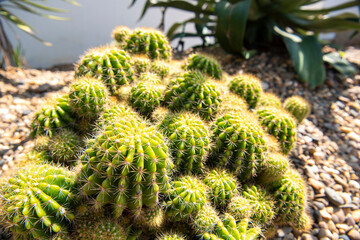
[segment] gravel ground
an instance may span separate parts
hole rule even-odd
[[[343,77],[329,68],[327,72],[326,83],[315,90],[310,90],[298,81],[290,62],[286,54],[262,53],[246,61],[238,57],[224,53],[221,49],[209,49],[208,53],[214,53],[229,74],[235,74],[241,72],[253,73],[262,79],[264,89],[280,96],[283,100],[288,96],[301,95],[312,104],[312,114],[298,128],[298,141],[290,156],[294,164],[309,183],[309,209],[314,221],[312,231],[305,233],[298,233],[288,226],[277,229],[275,239],[329,239],[360,240],[359,224],[360,220],[360,186],[358,177],[360,172],[360,74],[350,78]],[[66,91],[73,78],[71,68],[67,71],[49,70],[27,70],[11,69],[7,71],[0,70],[0,175],[5,175],[32,148],[33,144],[29,137],[32,114],[48,100]],[[360,66],[360,49],[349,48],[346,52],[345,56],[358,67]]]

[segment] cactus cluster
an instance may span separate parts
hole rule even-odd
[[[14,239],[53,239],[57,240],[82,239],[116,239],[201,240],[256,239],[263,230],[266,235],[281,225],[287,224],[300,231],[307,230],[311,227],[311,218],[307,211],[307,190],[300,174],[295,170],[286,154],[295,142],[296,126],[301,120],[295,120],[291,113],[297,118],[306,116],[301,103],[288,100],[282,105],[280,99],[271,94],[263,93],[260,81],[254,76],[245,74],[237,75],[228,81],[214,81],[209,79],[221,78],[221,67],[208,56],[193,55],[184,61],[185,71],[179,62],[165,62],[161,59],[169,60],[172,51],[162,33],[145,29],[130,30],[124,27],[119,27],[112,32],[117,46],[92,49],[80,59],[75,71],[75,80],[68,93],[35,113],[31,136],[36,139],[34,148],[26,159],[24,168],[0,185],[0,212],[2,223],[6,224]]]

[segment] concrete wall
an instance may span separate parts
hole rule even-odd
[[[52,47],[45,46],[25,33],[13,28],[17,38],[21,40],[22,47],[24,50],[25,57],[31,67],[40,68],[47,68],[57,64],[73,63],[77,61],[80,55],[90,48],[106,44],[111,42],[111,31],[118,25],[126,25],[131,28],[142,26],[153,27],[157,27],[160,21],[161,14],[159,9],[150,9],[143,19],[139,22],[137,21],[141,13],[145,0],[138,0],[135,6],[129,9],[128,7],[132,0],[77,0],[82,6],[78,7],[59,1],[50,0],[46,2],[48,5],[69,10],[68,13],[57,15],[71,18],[71,21],[55,21],[32,15],[18,12],[19,16],[36,29],[39,37],[47,41],[52,43]],[[166,31],[173,22],[191,17],[192,15],[183,11],[169,10],[166,15]],[[344,0],[327,0],[321,5],[326,6],[330,6]],[[201,43],[199,39],[192,39],[191,41],[187,40],[185,47]],[[191,30],[192,26],[190,24],[187,28]],[[172,45],[176,45],[176,40]]]

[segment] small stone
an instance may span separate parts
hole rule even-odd
[[[343,198],[334,190],[328,187],[325,188],[325,193],[328,200],[333,204],[337,206],[343,205],[345,202]]]
[[[277,230],[277,236],[281,238],[285,237],[286,235],[282,228],[281,228]]]
[[[316,190],[318,191],[326,186],[321,182],[312,178],[309,178],[308,181],[311,186]]]
[[[339,219],[339,223],[343,223],[345,220],[345,215],[343,209],[341,209],[337,211],[336,210],[335,214],[338,218]]]
[[[310,234],[306,233],[304,233],[303,235],[302,233],[301,239],[304,240],[315,240],[318,238],[316,238]]]
[[[330,231],[331,230],[333,232],[338,232],[338,231],[334,222],[330,220],[327,224],[327,225]]]
[[[294,233],[290,233],[286,235],[284,239],[285,240],[291,240],[295,239],[294,235],[292,234]]]
[[[355,230],[356,229],[351,229],[353,230],[350,230],[347,234],[351,240],[360,240],[360,235],[359,231]]]
[[[356,189],[360,189],[360,185],[359,182],[358,182],[354,180],[350,180],[349,182],[349,186]]]
[[[315,160],[318,161],[324,160],[326,155],[324,152],[320,152],[316,151],[313,155]]]
[[[332,216],[332,220],[335,224],[340,223],[339,218],[337,215],[333,214]]]
[[[325,206],[322,202],[316,201],[314,201],[313,204],[318,210],[320,210],[324,208]]]
[[[332,217],[328,212],[326,209],[322,209],[321,211],[320,209],[320,215],[325,219],[326,219],[330,220]]]
[[[345,231],[346,232],[350,227],[346,224],[336,224],[336,226],[340,231],[340,229]]]
[[[347,240],[350,240],[350,238],[346,235],[341,235],[340,234],[339,239]]]
[[[360,209],[356,210],[352,212],[352,216],[356,223],[359,223],[360,221]]]
[[[356,224],[356,223],[353,217],[351,217],[353,216],[349,214],[346,219],[346,222],[348,226],[355,226]]]
[[[360,142],[360,136],[354,132],[352,130],[347,136],[352,140],[357,141],[355,142]]]

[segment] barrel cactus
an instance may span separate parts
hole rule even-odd
[[[187,238],[184,238],[181,234],[177,233],[164,233],[166,234],[162,234],[155,239],[158,240],[184,240]]]
[[[219,110],[219,115],[228,113],[232,113],[241,112],[248,109],[248,105],[244,99],[234,94],[230,93],[228,93],[222,100]]]
[[[264,133],[261,126],[258,122],[256,118],[251,112],[244,111],[242,112],[225,114],[217,119],[212,126],[213,134],[212,138],[214,143],[210,163],[215,165],[226,166],[231,171],[236,173],[242,182],[256,175],[258,167],[260,166],[264,159],[264,154],[267,149],[264,139]]]
[[[262,88],[261,83],[259,79],[253,75],[247,74],[243,74],[235,77],[233,79],[230,83],[229,87],[231,92],[235,93],[236,94],[245,99],[251,109],[256,107],[260,97],[262,93]]]
[[[206,120],[210,120],[215,117],[219,107],[221,100],[219,91],[217,91],[214,85],[210,82],[199,72],[186,72],[182,75],[169,83],[165,92],[164,101],[169,104],[169,108],[176,111],[183,109],[189,110],[199,114],[202,118]]]
[[[169,140],[169,145],[175,162],[174,162],[178,172],[185,174],[197,174],[202,173],[204,166],[204,162],[210,147],[210,134],[208,129],[202,120],[198,116],[188,113],[178,114],[170,115],[166,117],[159,126],[159,128]]]
[[[259,101],[257,105],[258,105],[258,107],[262,106],[265,107],[270,106],[277,107],[281,108],[282,107],[282,103],[280,98],[276,95],[272,93],[264,93],[260,95]]]
[[[126,52],[115,47],[112,48],[108,47],[103,48],[97,48],[89,50],[80,60],[76,68],[75,73],[75,77],[94,77],[104,82],[110,91],[113,95],[119,94],[120,86],[127,85],[133,82],[134,71],[131,65],[131,58]]]
[[[296,119],[298,124],[299,124],[310,114],[311,108],[310,103],[303,98],[299,96],[294,96],[286,99],[283,106],[285,110],[286,110],[292,114]]]
[[[146,57],[147,56],[140,55],[136,55],[132,57],[133,65],[134,70],[137,75],[139,75],[141,74],[149,71],[151,66],[152,66],[151,60]]]
[[[117,43],[120,47],[122,47],[126,46],[126,43],[130,36],[132,32],[132,30],[125,26],[117,26],[113,31],[112,33],[112,37]]]
[[[1,187],[1,213],[2,221],[9,226],[15,239],[41,239],[48,238],[67,232],[75,216],[71,211],[75,201],[74,187],[75,185],[75,174],[65,169],[46,164],[40,165],[36,164],[34,165],[29,165],[22,169],[5,183]]]
[[[240,220],[245,218],[249,218],[252,216],[253,212],[253,208],[251,202],[251,200],[243,196],[239,195],[233,198],[232,198],[227,207],[228,212],[237,220]]]
[[[241,220],[240,222],[236,222],[236,221],[233,216],[227,213],[225,213],[222,220],[217,223],[216,226],[214,233],[204,233],[202,237],[202,239],[207,240],[229,240],[227,239],[255,240],[261,232],[260,228],[256,226],[252,228],[248,229],[249,219],[246,218]]]
[[[216,225],[220,220],[220,218],[216,210],[208,204],[207,204],[202,207],[200,211],[198,211],[192,219],[191,221],[192,225],[193,230],[194,229],[196,233],[201,235],[207,232],[213,232],[216,226]]]
[[[100,113],[104,110],[104,106],[107,101],[108,92],[105,84],[98,80],[93,78],[84,77],[77,80],[78,81],[71,86],[69,97],[70,99],[70,105],[72,109],[79,117],[89,119],[96,119]]]
[[[290,152],[296,141],[296,120],[288,113],[284,110],[279,108],[273,107],[260,107],[257,111],[261,124],[266,128],[267,132],[271,134],[276,137],[279,142],[280,142],[282,151],[286,154]]]
[[[116,220],[109,218],[104,217],[100,220],[94,217],[88,219],[82,219],[76,223],[76,234],[78,240],[127,240],[127,234],[125,230]]]
[[[137,222],[141,225],[152,230],[153,229],[157,229],[162,228],[165,222],[165,213],[161,206],[157,206],[153,208],[143,208],[141,214],[134,220]]]
[[[74,120],[72,111],[69,103],[69,99],[68,95],[65,95],[52,102],[46,105],[40,110],[36,112],[33,120],[31,124],[31,132],[30,136],[33,138],[40,135],[45,135],[51,137],[53,137],[59,129],[61,129],[71,124]]]
[[[163,79],[170,75],[170,68],[168,64],[166,62],[162,61],[155,61],[151,63],[150,70],[151,72],[156,74],[162,78]]]
[[[226,171],[226,170],[215,169],[209,172],[204,179],[204,183],[208,186],[209,190],[208,194],[210,198],[215,204],[217,206],[225,206],[231,198],[232,198],[236,195],[238,191],[238,187],[237,183],[236,178]]]
[[[166,37],[162,32],[157,31],[154,29],[139,28],[134,30],[130,35],[126,45],[125,49],[134,54],[144,54],[151,59],[169,59],[171,56],[171,47]]]
[[[167,210],[166,211],[167,215],[175,220],[180,220],[189,218],[193,214],[199,211],[204,205],[207,201],[206,194],[206,187],[202,181],[195,177],[189,176],[183,176],[178,181],[174,181],[168,197],[169,199],[166,203]]]
[[[269,153],[266,159],[263,163],[261,167],[261,174],[259,174],[259,178],[260,182],[266,185],[278,179],[288,170],[290,166],[289,162],[288,157],[283,154],[279,153]]]
[[[94,197],[95,208],[100,208],[108,204],[113,206],[114,215],[118,217],[122,214],[123,210],[128,207],[135,216],[139,215],[143,206],[151,208],[155,207],[159,202],[159,194],[167,192],[170,188],[169,175],[173,166],[168,154],[168,148],[165,143],[162,135],[153,127],[147,127],[145,122],[141,122],[137,119],[125,116],[124,118],[118,117],[115,122],[104,127],[94,139],[89,140],[85,154],[81,157],[83,164],[82,170],[79,177],[82,187],[81,191],[84,196]]]
[[[220,64],[213,58],[212,57],[201,54],[193,54],[188,57],[186,64],[184,66],[185,69],[196,70],[198,70],[207,75],[213,78],[218,80],[222,78],[222,69]]]

